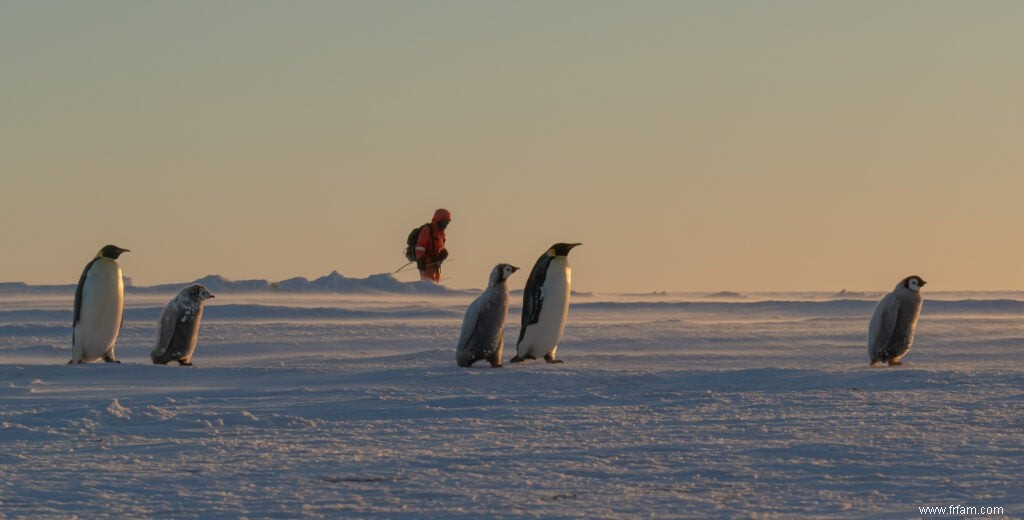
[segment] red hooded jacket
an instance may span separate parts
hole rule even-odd
[[[436,210],[430,225],[422,228],[415,248],[415,257],[417,261],[424,260],[429,264],[437,264],[442,258],[442,251],[447,253],[445,247],[446,235],[439,225],[441,221],[451,221],[451,213],[446,209],[441,208]]]

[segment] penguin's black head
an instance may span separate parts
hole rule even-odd
[[[556,243],[550,248],[549,253],[553,256],[567,256],[572,249],[577,246],[582,245],[579,243]]]
[[[912,291],[917,292],[927,283],[921,277],[914,275],[908,277],[903,280],[902,285],[906,288]]]
[[[100,251],[97,256],[107,258],[114,259],[118,259],[121,254],[129,251],[128,249],[124,249],[114,245],[105,245]]]
[[[194,284],[185,289],[190,299],[202,301],[215,297],[206,287],[200,284]]]

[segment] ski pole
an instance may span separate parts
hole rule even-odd
[[[404,270],[415,262],[416,261],[411,261],[392,272],[392,274],[396,274]]]

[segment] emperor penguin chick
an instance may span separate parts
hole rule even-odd
[[[195,351],[200,324],[206,300],[214,297],[207,288],[200,284],[193,284],[183,289],[175,298],[171,300],[163,311],[159,325],[157,344],[150,354],[154,364],[166,364],[172,361],[177,361],[179,365],[192,366],[191,359]]]
[[[919,290],[927,283],[918,276],[909,276],[901,281],[893,290],[882,298],[876,307],[869,326],[868,351],[871,366],[883,361],[891,366],[901,364],[901,358],[907,354],[911,347],[923,301]]]
[[[456,351],[456,362],[461,367],[467,367],[484,358],[495,368],[500,368],[503,348],[503,332],[509,306],[509,291],[506,283],[508,278],[520,268],[501,262],[492,269],[487,289],[467,307]]]

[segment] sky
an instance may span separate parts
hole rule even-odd
[[[359,278],[399,268],[407,232],[442,206],[452,211],[444,284],[460,288],[483,287],[494,264],[507,261],[526,269],[554,242],[583,242],[571,255],[575,289],[599,292],[699,291],[888,290],[905,275],[920,274],[933,290],[1024,290],[1024,203],[1024,95],[1024,3],[931,1],[475,1],[0,1],[0,240],[0,281],[75,284],[83,266],[108,242],[130,249],[120,264],[138,285],[191,281],[211,273],[234,279],[316,277],[335,271]],[[414,269],[395,276],[413,281]]]

